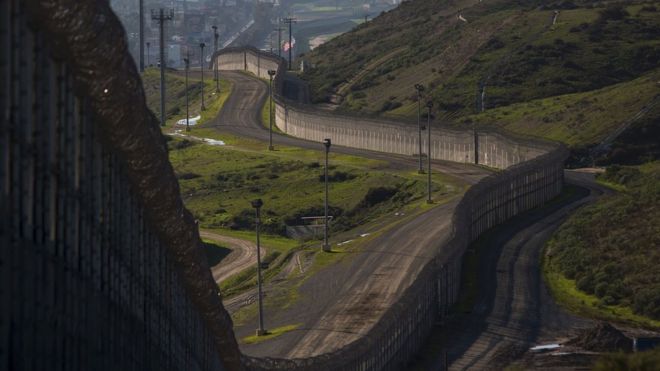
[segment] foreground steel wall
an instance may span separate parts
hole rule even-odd
[[[437,255],[426,263],[412,283],[402,294],[396,304],[387,310],[379,320],[364,336],[334,352],[303,359],[244,358],[247,366],[250,370],[401,370],[412,359],[422,346],[437,320],[445,316],[449,308],[458,298],[463,257],[467,247],[485,231],[520,213],[541,205],[561,192],[563,184],[563,164],[569,152],[562,145],[485,130],[478,130],[476,142],[472,131],[440,128],[433,140],[432,158],[471,163],[477,155],[479,163],[504,169],[485,178],[468,190],[454,210],[451,235],[443,245],[437,247]],[[313,109],[287,100],[282,96],[283,74],[277,73],[275,80],[277,118],[280,129],[291,135],[318,141],[328,137],[333,139],[333,143],[391,153],[414,154],[417,147],[416,136],[408,133],[411,129],[403,123],[333,114]],[[286,63],[275,56],[252,48],[233,48],[219,51],[215,57],[220,69],[248,71],[265,77],[267,68],[286,72]]]
[[[147,110],[139,76],[127,50],[123,29],[105,1],[72,1],[0,0],[0,8],[0,224],[0,370],[46,369],[51,370],[217,370],[242,368],[229,317],[220,304],[218,289],[211,277],[194,221],[181,202],[178,186],[156,118]]]

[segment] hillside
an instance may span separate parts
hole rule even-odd
[[[627,322],[653,328],[660,326],[660,272],[657,268],[660,263],[660,221],[660,163],[652,162],[642,166],[632,167],[612,166],[598,178],[620,189],[619,193],[606,198],[602,201],[579,210],[565,222],[548,245],[544,266],[551,290],[561,303],[588,316],[615,318]]]
[[[302,76],[311,83],[314,101],[318,103],[335,100],[335,95],[342,95],[338,109],[367,114],[415,117],[417,104],[414,83],[424,84],[430,97],[445,111],[454,112],[459,125],[475,121],[481,124],[497,124],[511,130],[535,134],[563,141],[576,148],[600,143],[613,128],[617,128],[656,99],[660,74],[660,2],[633,3],[551,2],[521,2],[506,0],[477,2],[471,1],[417,0],[404,3],[370,22],[332,40],[303,57],[313,65]],[[572,102],[572,107],[564,113],[566,102]],[[486,111],[475,116],[481,106]]]

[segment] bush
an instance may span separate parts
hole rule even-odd
[[[625,9],[621,5],[617,4],[608,6],[600,12],[599,20],[603,22],[608,21],[614,21],[623,19],[629,15]]]
[[[336,171],[331,173],[329,171],[328,177],[328,181],[331,182],[342,182],[354,179],[356,176],[350,173],[345,172],[341,171]],[[325,179],[325,174],[321,174],[320,176],[319,174],[319,181],[324,183]]]

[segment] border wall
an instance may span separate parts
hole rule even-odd
[[[146,106],[139,75],[129,55],[122,27],[106,2],[74,0],[3,0],[0,4],[0,174],[0,370],[209,370],[242,369],[241,359],[233,333],[231,320],[222,306],[216,284],[212,279],[192,215],[183,207],[176,178],[167,157],[167,148],[156,119]]]
[[[397,303],[386,311],[377,323],[361,338],[333,352],[308,358],[292,359],[260,358],[244,356],[244,362],[249,370],[396,370],[403,369],[423,345],[436,321],[443,318],[458,298],[463,256],[469,244],[475,240],[485,231],[520,213],[541,205],[560,193],[563,186],[563,164],[568,155],[567,149],[561,145],[536,139],[524,138],[487,129],[460,130],[433,125],[430,158],[467,163],[477,163],[502,170],[483,179],[467,191],[454,211],[451,236],[445,244],[437,247],[437,256],[427,262],[411,285],[405,289]],[[278,70],[274,80],[275,122],[280,130],[292,136],[320,142],[325,138],[332,138],[332,144],[411,156],[418,153],[419,145],[416,126],[390,120],[359,117],[318,110],[284,99],[282,92],[286,62],[274,55],[249,47],[223,49],[213,56],[220,70],[244,70],[262,78],[268,77],[267,70]],[[427,147],[425,132],[422,144],[425,152]]]

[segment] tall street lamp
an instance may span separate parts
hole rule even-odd
[[[327,138],[323,141],[325,148],[325,172],[324,176],[325,180],[325,193],[324,212],[325,216],[324,221],[324,238],[323,251],[329,252],[331,250],[328,241],[329,222],[329,218],[328,211],[329,213],[328,200],[328,164],[328,160],[329,152],[331,145],[331,139]]]
[[[199,44],[201,51],[200,63],[201,65],[201,109],[203,112],[206,108],[204,102],[204,62],[205,64],[204,55],[204,49],[206,45],[203,42]]]
[[[272,88],[273,78],[276,73],[276,70],[268,70],[269,80],[269,150],[274,150],[273,141],[273,113],[272,104],[273,96],[273,92]]]
[[[428,134],[427,153],[428,173],[427,190],[428,194],[427,203],[432,203],[431,192],[431,133],[431,112],[433,105],[433,101],[429,101],[425,104],[428,109],[427,114],[427,128]]]
[[[189,54],[187,51],[186,56],[186,58],[184,58],[185,68],[185,81],[186,103],[186,131],[190,131],[189,120],[189,102],[188,81],[188,75],[190,59],[189,58]]]
[[[417,91],[418,109],[417,122],[418,120],[418,128],[419,150],[419,166],[418,173],[423,174],[422,146],[422,135],[421,112],[421,97],[424,90],[424,86],[420,84],[415,84],[414,87]]]
[[[262,336],[267,333],[264,327],[263,315],[262,292],[261,258],[260,253],[260,210],[263,205],[263,201],[261,199],[257,199],[250,202],[253,208],[255,208],[256,214],[255,224],[256,228],[257,267],[258,293],[259,326],[259,327],[256,331],[256,336]]]
[[[219,35],[217,31],[218,27],[214,25],[212,27],[214,31],[214,57],[216,54],[217,56]],[[220,93],[219,82],[218,69],[217,64],[214,60],[214,77],[216,84],[216,93]]]

